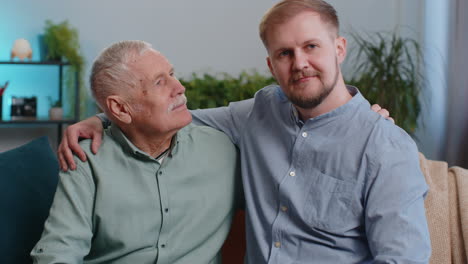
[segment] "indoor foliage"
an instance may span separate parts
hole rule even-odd
[[[189,109],[210,108],[214,107],[225,106],[230,102],[252,98],[256,91],[268,85],[275,83],[275,81],[272,77],[263,75],[255,71],[251,73],[244,71],[238,77],[234,77],[226,73],[217,74],[215,75],[207,74],[199,75],[194,73],[189,80],[180,79],[181,83],[185,86]]]
[[[358,87],[362,94],[372,103],[376,103],[389,110],[396,123],[410,134],[413,134],[417,126],[417,121],[421,106],[419,98],[420,93],[423,86],[422,67],[422,57],[419,44],[414,40],[410,38],[404,38],[395,33],[391,34],[376,33],[372,35],[368,34],[364,36],[353,34],[352,37],[358,47],[350,52],[355,55],[348,58],[348,62],[352,62],[354,71],[351,79],[347,83]]]
[[[69,63],[70,65],[66,70],[65,78],[67,90],[67,100],[70,105],[73,105],[75,95],[73,91],[76,79],[77,77],[79,82],[80,110],[81,114],[84,114],[86,99],[86,91],[84,79],[84,69],[85,61],[83,56],[81,55],[80,50],[79,38],[77,29],[70,25],[67,20],[56,24],[49,20],[46,20],[45,24],[43,37],[46,51],[45,59],[51,61],[61,61],[63,60]],[[78,76],[75,74],[78,72]],[[71,109],[75,109],[72,106]]]

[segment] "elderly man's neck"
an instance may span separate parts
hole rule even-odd
[[[153,157],[157,157],[161,154],[165,152],[169,147],[170,149],[172,139],[177,132],[177,130],[173,130],[165,132],[145,131],[140,131],[134,127],[128,127],[122,126],[121,130],[132,143],[141,150]]]

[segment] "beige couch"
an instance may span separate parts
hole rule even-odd
[[[420,153],[420,165],[430,189],[425,201],[426,213],[430,232],[432,248],[431,264],[468,264],[468,170],[457,167],[449,168],[446,162],[428,160]]]

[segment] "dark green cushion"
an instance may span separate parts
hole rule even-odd
[[[52,203],[58,181],[58,175],[59,169],[56,157],[49,144],[47,137],[41,137],[15,149],[6,152],[0,153],[0,263],[32,263],[29,254],[33,247],[40,238],[43,228],[44,223],[48,215],[50,207]]]

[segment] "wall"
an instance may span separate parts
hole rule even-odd
[[[160,1],[88,0],[74,1],[52,0],[35,1],[25,0],[3,1],[0,19],[0,60],[8,60],[12,42],[18,38],[26,38],[32,43],[35,54],[33,59],[38,59],[37,44],[37,35],[42,33],[45,19],[51,19],[55,22],[60,22],[66,19],[79,30],[82,51],[87,61],[87,72],[95,56],[104,48],[113,42],[125,39],[142,39],[148,41],[165,54],[174,65],[178,76],[188,76],[192,72],[225,72],[236,74],[245,69],[256,69],[263,73],[268,73],[265,61],[266,54],[257,33],[257,27],[262,14],[277,1],[265,0],[236,0]],[[353,29],[371,31],[391,31],[399,24],[407,25],[412,29],[417,38],[421,40],[422,0],[406,1],[398,0],[388,1],[363,0],[356,1],[330,0],[341,16],[344,36]],[[57,82],[55,70],[42,70],[43,80],[22,83],[35,73],[29,71],[25,74],[12,73],[12,65],[9,69],[0,68],[0,83],[8,80],[12,81],[7,96],[23,91],[48,94],[55,97],[54,88]],[[55,140],[55,127],[31,129],[26,133],[22,128],[13,128],[5,129],[1,127],[0,132],[0,151],[12,148],[30,139],[49,132],[53,143]],[[42,113],[46,113],[48,107],[45,95],[41,95],[39,108]],[[8,104],[4,102],[4,112],[8,111]]]

